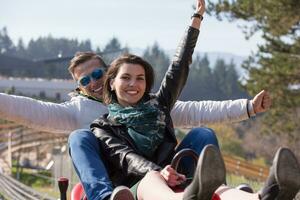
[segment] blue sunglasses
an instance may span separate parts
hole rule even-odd
[[[104,73],[104,71],[100,68],[98,68],[94,70],[91,74],[80,77],[78,81],[77,80],[78,85],[82,85],[80,86],[85,87],[90,84],[91,80],[91,79],[96,80],[98,80],[103,77]]]

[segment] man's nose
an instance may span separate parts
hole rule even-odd
[[[92,86],[96,85],[97,81],[98,80],[91,79],[90,84]]]

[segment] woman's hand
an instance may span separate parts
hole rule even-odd
[[[197,0],[196,3],[196,8],[195,12],[203,16],[203,15],[205,11],[205,0]]]
[[[169,165],[168,164],[165,168],[160,171],[161,176],[164,178],[168,186],[173,187],[182,183],[186,180],[186,179],[185,175],[177,173],[175,169],[174,169]]]
[[[194,14],[191,21],[191,25],[190,26],[197,29],[200,29],[202,19],[203,19],[203,15],[205,11],[205,0],[196,0],[196,8],[194,13],[196,14],[200,14],[202,17],[194,17]]]

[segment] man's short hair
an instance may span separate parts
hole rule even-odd
[[[107,66],[102,58],[102,57],[97,54],[93,52],[87,51],[89,52],[77,52],[74,56],[70,62],[68,69],[68,70],[72,76],[75,81],[74,73],[74,69],[79,65],[85,62],[90,60],[95,59],[99,60],[101,67],[103,67],[106,71],[108,67],[109,66]]]

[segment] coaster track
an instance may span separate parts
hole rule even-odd
[[[34,190],[31,188],[19,182],[13,178],[7,175],[1,174],[0,175],[0,182],[1,188],[0,186],[0,191],[6,198],[16,200],[55,200],[57,199],[46,194],[43,194]]]

